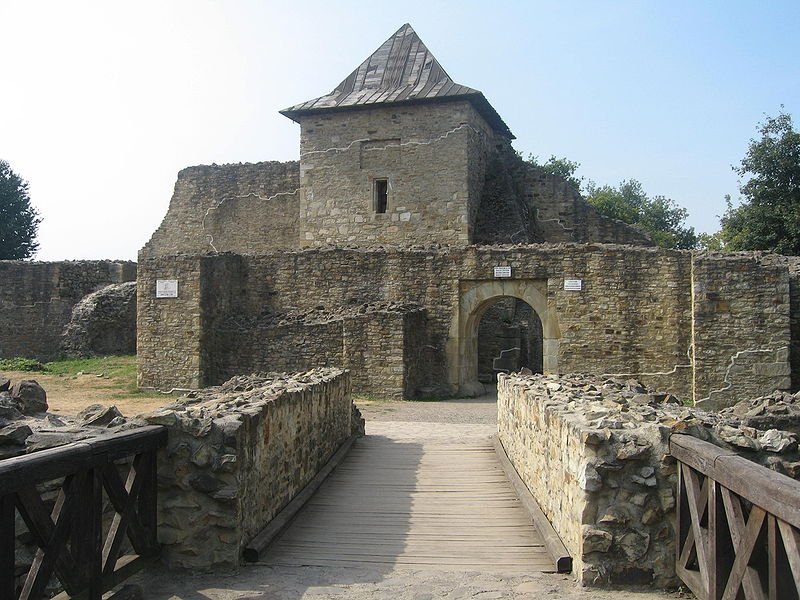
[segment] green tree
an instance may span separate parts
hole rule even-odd
[[[558,158],[552,154],[546,162],[541,163],[536,155],[529,154],[527,161],[529,164],[545,173],[560,176],[573,186],[579,192],[583,181],[583,177],[576,177],[575,173],[580,166],[580,163],[572,161],[564,157]]]
[[[691,249],[697,245],[698,239],[693,227],[686,227],[685,222],[688,214],[685,208],[679,206],[672,200],[661,195],[650,198],[645,192],[640,182],[632,179],[624,181],[617,187],[605,185],[601,187],[590,181],[586,188],[586,200],[603,215],[631,224],[639,225],[649,233],[657,245],[666,248]]]
[[[28,183],[12,171],[8,163],[0,159],[0,259],[9,260],[30,258],[39,247],[36,237],[39,224],[41,220],[36,209],[31,205],[28,189]]]
[[[761,138],[751,140],[740,166],[733,169],[746,181],[739,187],[743,198],[737,207],[727,198],[727,209],[721,220],[720,236],[727,250],[765,250],[787,255],[800,255],[800,134],[794,129],[791,116],[783,111],[783,106],[777,117],[769,117],[757,126]]]

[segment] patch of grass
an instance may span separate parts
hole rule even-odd
[[[18,357],[6,359],[0,359],[0,371],[12,371],[35,372],[41,372],[46,370],[45,365],[34,359]]]
[[[62,359],[44,364],[45,372],[55,375],[66,377],[75,377],[79,375],[94,375],[102,377],[109,381],[109,388],[113,399],[136,397],[162,397],[163,395],[152,390],[142,390],[137,387],[137,375],[136,356],[105,356],[103,357]]]

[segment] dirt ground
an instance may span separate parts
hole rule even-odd
[[[118,385],[106,377],[97,374],[57,375],[37,372],[3,371],[2,375],[14,382],[22,380],[35,380],[45,389],[50,412],[71,416],[76,414],[91,404],[115,405],[123,415],[130,417],[153,410],[172,402],[173,397],[169,395],[142,394],[122,398]]]

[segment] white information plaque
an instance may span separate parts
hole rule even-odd
[[[564,279],[564,291],[582,291],[582,280],[578,279]]]
[[[494,278],[510,278],[512,273],[511,272],[511,266],[494,266]]]
[[[156,298],[174,298],[178,297],[178,280],[166,280],[158,279],[156,282]]]

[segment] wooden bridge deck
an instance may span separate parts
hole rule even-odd
[[[298,515],[294,522],[272,546],[262,561],[272,565],[340,567],[370,566],[379,568],[400,567],[428,570],[476,570],[507,573],[552,572],[555,568],[536,529],[508,483],[488,437],[466,443],[443,439],[428,441],[411,441],[383,436],[369,436],[357,441],[350,453]]]

